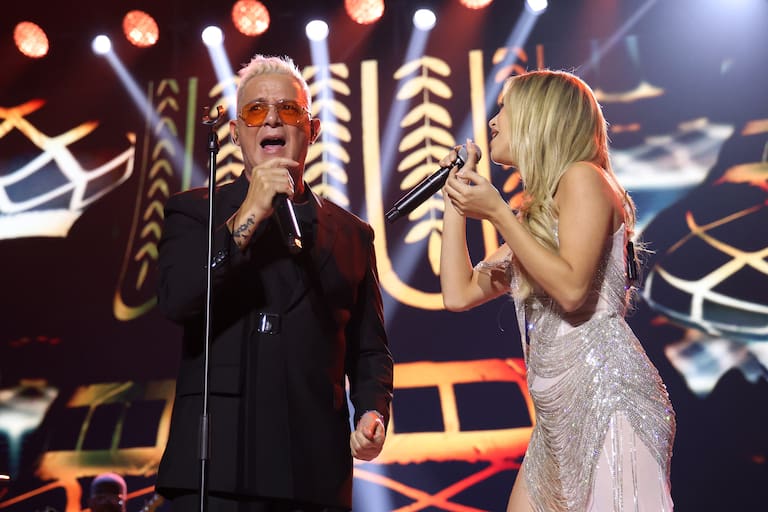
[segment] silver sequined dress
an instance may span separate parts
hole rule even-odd
[[[566,314],[553,299],[538,290],[523,301],[515,301],[527,368],[527,381],[535,409],[536,420],[523,465],[530,501],[536,512],[627,511],[667,512],[672,510],[669,483],[670,460],[675,429],[675,415],[662,380],[624,318],[627,304],[625,261],[625,231],[623,225],[606,242],[602,260],[585,305],[575,312]],[[508,275],[514,297],[518,273],[512,256]],[[479,269],[495,267],[499,264],[481,263]]]

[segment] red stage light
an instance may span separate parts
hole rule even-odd
[[[245,35],[250,36],[256,36],[264,33],[268,28],[270,24],[270,18],[268,9],[260,1],[254,0],[238,0],[233,6],[231,15],[233,23],[238,30]]]
[[[26,56],[33,58],[40,58],[46,55],[49,49],[49,44],[47,36],[41,27],[34,23],[25,21],[17,24],[14,30],[14,41],[19,51]]]
[[[143,11],[138,10],[134,10],[127,13],[123,20],[123,30],[126,38],[134,45],[142,48],[151,46],[155,44],[159,37],[159,29],[157,24],[152,16]]]
[[[460,0],[461,4],[471,9],[480,9],[485,7],[491,4],[493,0]]]
[[[347,13],[351,19],[360,24],[370,24],[380,19],[383,14],[384,8],[384,0],[345,0],[345,6]]]

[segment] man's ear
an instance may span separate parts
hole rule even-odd
[[[239,132],[238,130],[235,122],[230,122],[230,133],[232,140],[235,145],[239,146]]]
[[[310,118],[310,143],[314,143],[319,136],[321,130],[320,121],[318,118]]]

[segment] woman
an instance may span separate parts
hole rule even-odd
[[[519,212],[511,210],[495,188],[475,171],[477,153],[470,141],[468,163],[461,169],[452,171],[443,190],[446,204],[441,262],[441,287],[446,308],[453,311],[465,310],[509,292],[514,297],[527,368],[527,381],[537,417],[528,449],[509,499],[507,511],[672,511],[669,481],[670,462],[676,419],[663,382],[624,319],[633,286],[627,275],[628,261],[634,265],[634,250],[628,259],[626,249],[635,225],[635,205],[618,182],[609,164],[606,123],[592,91],[583,81],[568,72],[536,71],[508,79],[502,94],[498,113],[489,123],[491,129],[490,156],[495,162],[517,167],[525,188],[525,200]],[[473,268],[468,257],[465,217],[490,220],[505,242],[496,252]],[[450,165],[451,154],[440,164]]]

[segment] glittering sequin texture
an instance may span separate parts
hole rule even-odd
[[[674,412],[661,378],[624,318],[627,301],[624,261],[624,227],[607,240],[602,262],[594,279],[592,291],[585,305],[574,313],[566,314],[554,300],[539,290],[522,301],[515,301],[528,374],[528,384],[535,409],[536,421],[523,465],[529,497],[534,510],[548,512],[597,510],[662,512],[673,509],[669,492],[669,470],[675,427]],[[478,264],[479,271],[500,270],[499,266],[510,266],[509,278],[513,297],[519,275],[513,258],[508,262]]]

